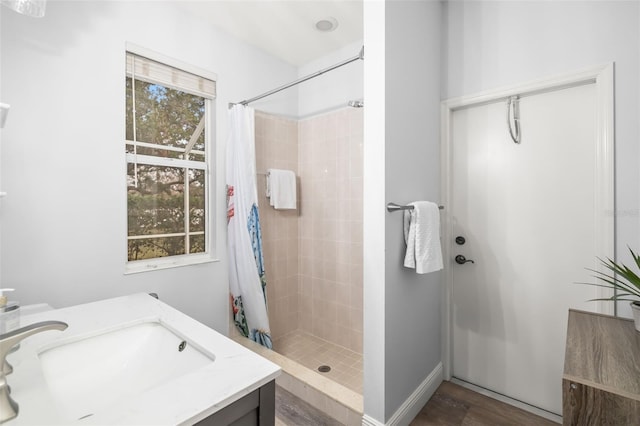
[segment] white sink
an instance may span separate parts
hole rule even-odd
[[[15,370],[8,378],[12,398],[20,405],[18,417],[8,422],[6,426],[81,425],[160,426],[192,425],[206,418],[276,378],[280,371],[278,366],[262,358],[219,333],[147,294],[141,293],[22,316],[21,327],[43,321],[61,321],[68,324],[67,330],[38,333],[22,341],[19,349],[7,357]],[[179,348],[184,340],[186,345],[181,352]]]
[[[201,351],[185,340],[172,332],[158,322],[145,322],[45,349],[38,354],[45,380],[54,399],[67,416],[76,419],[86,418],[110,406],[117,406],[119,401],[124,401],[154,387],[197,370],[214,362],[215,356]]]

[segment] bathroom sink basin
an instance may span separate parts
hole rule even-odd
[[[53,398],[66,416],[76,419],[86,418],[109,407],[117,406],[119,401],[125,401],[150,389],[193,372],[213,363],[216,356],[199,349],[167,328],[161,322],[151,321],[127,326],[98,334],[92,334],[86,337],[78,336],[71,341],[62,342],[52,347],[45,347],[38,355],[45,380]]]
[[[6,358],[15,369],[8,379],[12,398],[19,406],[19,415],[8,423],[12,426],[46,425],[50,426],[91,425],[131,426],[192,425],[216,415],[221,410],[273,381],[280,373],[280,368],[209,327],[144,292],[21,316],[21,326],[27,326],[44,321],[60,321],[69,325],[64,331],[38,333],[21,341],[19,349]]]

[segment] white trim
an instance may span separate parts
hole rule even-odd
[[[363,415],[362,420],[362,425],[365,426],[384,426],[384,423],[382,423],[371,417],[367,415]]]
[[[440,149],[441,175],[441,202],[445,207],[441,213],[441,238],[443,261],[443,278],[445,288],[442,294],[442,303],[441,336],[442,340],[441,353],[444,380],[451,380],[452,353],[451,346],[451,291],[453,284],[453,277],[450,272],[453,265],[451,258],[451,246],[450,235],[452,235],[451,210],[452,203],[450,166],[452,159],[450,139],[450,121],[453,110],[443,101],[441,105],[441,145]]]
[[[199,235],[203,235],[206,233],[203,231],[196,231],[192,232],[173,233],[161,234],[156,234],[142,235],[128,236],[127,239],[130,240],[153,239],[154,238],[180,237],[186,237],[188,233],[189,236]]]
[[[218,239],[219,230],[217,228],[218,209],[217,200],[218,189],[217,186],[217,177],[220,172],[217,167],[217,151],[220,145],[217,143],[216,110],[216,101],[208,99],[205,102],[207,114],[205,124],[205,145],[207,169],[205,171],[205,189],[205,205],[206,209],[205,228],[205,242],[207,251],[215,259],[217,255]],[[226,197],[226,191],[222,192]],[[221,167],[220,170],[225,170]]]
[[[365,414],[362,419],[362,424],[370,426],[392,426],[409,424],[419,413],[435,392],[443,380],[443,367],[442,363],[438,363],[436,367],[431,372],[424,380],[404,402],[396,411],[386,423],[381,423],[375,419]]]
[[[143,155],[132,153],[126,153],[126,159],[128,163],[137,164],[141,164],[161,166],[177,168],[184,168],[206,170],[207,168],[207,161],[196,161],[165,157]]]
[[[475,392],[499,401],[513,406],[559,424],[562,424],[562,417],[555,414],[515,399],[502,395],[453,377],[450,382],[471,390]]]
[[[438,364],[419,386],[418,386],[405,402],[400,406],[386,424],[392,426],[404,424],[409,424],[419,413],[424,406],[435,392],[443,380],[443,369],[442,362]]]
[[[597,114],[596,133],[597,152],[596,201],[597,211],[593,221],[596,225],[596,243],[599,256],[615,258],[614,160],[614,63],[609,63],[580,71],[551,78],[540,79],[520,85],[506,87],[473,95],[444,100],[441,104],[441,184],[442,202],[446,207],[441,218],[443,222],[442,248],[445,261],[444,270],[445,291],[443,292],[442,333],[443,338],[442,355],[445,381],[452,378],[451,299],[452,283],[451,238],[453,234],[452,211],[451,158],[450,130],[451,116],[455,110],[498,101],[504,98],[517,95],[521,97],[588,84],[595,84],[597,94],[596,104]],[[599,313],[613,314],[614,304],[610,302],[598,302],[595,307]],[[605,288],[599,288],[599,297],[608,297],[612,294]]]
[[[442,105],[449,110],[454,110],[498,101],[513,96],[525,97],[551,91],[588,84],[596,82],[610,68],[613,73],[613,62],[601,65],[592,67],[572,73],[559,75],[554,77],[538,79],[523,84],[507,86],[477,93],[477,94],[453,98],[442,101]]]
[[[192,265],[215,262],[219,261],[211,253],[205,252],[205,253],[181,255],[133,261],[127,261],[124,274],[126,275],[143,272],[159,270]]]
[[[128,274],[179,267],[219,261],[217,254],[219,233],[217,227],[217,211],[216,194],[217,168],[212,169],[212,165],[216,163],[216,152],[218,148],[215,116],[216,112],[216,103],[214,98],[203,95],[205,104],[205,115],[204,119],[205,135],[205,151],[191,150],[195,154],[204,154],[204,161],[200,161],[141,155],[134,153],[125,153],[126,163],[158,165],[162,166],[204,170],[205,178],[205,239],[205,253],[188,254],[133,261],[129,261],[126,246],[124,254],[125,264],[124,275]],[[125,51],[145,57],[184,71],[215,81],[218,78],[216,74],[180,61],[143,47],[127,42]],[[125,140],[125,145],[146,146],[145,142],[129,141]],[[171,148],[159,145],[153,148],[172,150]],[[125,203],[125,214],[128,214],[128,203]],[[203,123],[202,119],[198,127]],[[125,166],[125,178],[127,172]]]
[[[600,257],[616,259],[615,246],[615,195],[614,140],[614,63],[609,63],[596,77],[596,135],[597,140],[596,163],[596,192],[595,199],[596,213],[594,219],[596,226],[596,246]],[[597,301],[597,308],[598,312],[610,315],[615,315],[615,302],[605,301]],[[603,287],[598,287],[599,293],[598,298],[612,297],[613,292]],[[598,264],[597,270],[605,273],[605,268]]]
[[[186,147],[177,147],[144,142],[137,141],[125,140],[125,145],[130,145],[134,147],[143,147],[161,150],[184,153],[186,152]],[[205,155],[205,151],[195,150],[190,150],[189,154],[190,153],[202,155]]]

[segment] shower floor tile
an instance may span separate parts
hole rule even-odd
[[[321,374],[338,383],[362,395],[363,381],[362,356],[363,355],[319,338],[303,331],[296,330],[274,341],[274,348],[277,352],[310,369],[318,372],[318,367],[326,365],[331,367],[331,371]]]

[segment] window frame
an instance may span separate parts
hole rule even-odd
[[[205,148],[204,162],[128,153],[124,149],[124,168],[123,175],[126,189],[127,169],[133,156],[137,156],[137,164],[150,164],[165,165],[170,167],[187,168],[187,164],[198,163],[204,163],[205,194],[205,228],[204,232],[205,246],[205,251],[201,253],[193,253],[147,259],[133,260],[128,260],[128,220],[125,220],[124,245],[125,275],[219,261],[216,248],[216,216],[215,212],[216,186],[215,154],[216,142],[215,138],[216,134],[216,99],[203,96],[205,103],[204,128]],[[143,47],[127,42],[125,50],[125,59],[128,53],[144,57],[163,64],[216,82],[217,75],[209,71],[194,66]],[[128,215],[128,201],[125,190],[125,219]],[[123,136],[124,147],[133,144]],[[137,146],[154,145],[137,141]],[[147,157],[151,157],[153,161],[147,163]],[[164,147],[173,152],[173,147]],[[202,170],[202,167],[195,167]]]

